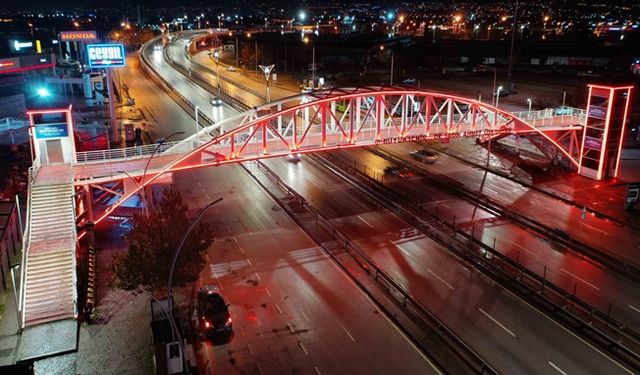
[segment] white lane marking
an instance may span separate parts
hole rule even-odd
[[[393,327],[397,332],[415,351],[425,362],[429,364],[435,373],[442,375],[444,375],[437,365],[428,357],[406,336],[404,332],[397,327],[386,314],[382,313],[382,317],[387,321],[389,325]],[[344,270],[331,261],[330,264],[332,264],[339,273],[342,274],[346,281],[350,283],[356,292],[358,292],[377,312],[378,308],[372,299],[362,291],[358,285],[351,279]],[[316,247],[321,255],[328,260],[330,260],[330,256]],[[302,235],[310,241],[314,242],[315,240],[308,235],[304,230]],[[273,203],[278,204],[274,199],[270,197]]]
[[[373,228],[375,227],[359,215],[357,215],[358,218],[370,227]]]
[[[252,266],[252,264],[249,258],[246,258],[246,262],[250,265],[248,266]]]
[[[322,374],[317,366],[314,366],[314,369],[317,375],[322,375]]]
[[[200,189],[202,190],[202,192],[206,193],[206,192],[205,188]]]
[[[254,355],[252,354],[254,353],[252,348],[250,344],[247,344],[247,347],[250,355]]]
[[[238,242],[235,236],[232,236],[233,241],[236,243]]]
[[[244,255],[245,253],[244,249],[240,246],[239,247],[239,248],[242,254]]]
[[[354,342],[356,341],[355,339],[345,327],[341,325],[341,327],[352,341]]]
[[[286,325],[288,329],[289,329],[292,334],[294,333],[294,330],[291,324],[290,323],[286,323],[288,324]]]
[[[608,232],[604,231],[590,225],[583,222],[580,222],[580,224],[591,229],[601,233],[605,235],[608,235]]]
[[[269,289],[265,287],[264,289],[267,294],[271,297],[272,296],[269,290],[267,290]]]
[[[206,195],[207,200],[211,200],[211,197],[208,195]]]
[[[577,276],[562,268],[560,270],[577,279],[597,290],[599,290],[601,289],[596,286]]]
[[[514,333],[501,323],[493,317],[487,313],[481,308],[479,308],[479,311],[482,313],[496,324],[498,325],[508,333],[515,338],[516,336]]]
[[[255,274],[257,281],[261,281],[261,279],[258,273],[256,271]]]
[[[430,269],[428,269],[426,270],[439,280],[452,290],[455,290],[455,288],[451,285],[436,274]]]
[[[303,312],[302,311],[300,312],[302,316],[307,322],[311,322],[307,315]]]
[[[561,369],[556,365],[550,361],[548,361],[548,364],[553,368],[560,373],[564,375],[569,375],[566,372]]]
[[[639,313],[640,313],[640,309],[637,308],[631,305],[628,305],[628,307],[632,309],[633,310],[634,310]]]
[[[538,309],[532,305],[523,300],[521,300],[522,303],[538,313],[544,318],[557,327],[572,336],[576,339],[602,356],[610,361],[629,374],[634,375],[634,372],[628,369],[623,365],[612,358],[585,340],[568,329],[563,325],[554,320]]]
[[[264,373],[260,366],[257,364],[256,365],[256,366],[260,375],[263,375]]]
[[[537,254],[530,250],[524,247],[517,243],[510,240],[506,240],[504,241],[508,242],[522,250],[530,254],[536,256],[534,255],[538,255]]]
[[[282,310],[281,309],[278,304],[275,304],[275,307],[277,311],[281,314],[283,314]]]
[[[300,347],[304,353],[305,355],[309,355],[309,354],[306,348],[302,343],[302,342],[299,341],[298,343]]]

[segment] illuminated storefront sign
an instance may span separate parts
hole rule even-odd
[[[60,31],[60,41],[94,41],[98,40],[96,31]]]
[[[14,40],[12,44],[13,48],[15,51],[19,51],[22,49],[28,48],[32,48],[33,46],[33,42],[23,42],[15,40]]]
[[[69,136],[67,123],[53,123],[55,124],[37,125],[34,127],[35,131],[35,136],[37,139],[60,138]]]
[[[90,44],[86,46],[89,65],[92,68],[102,68],[121,67],[125,66],[125,50],[123,44]]]

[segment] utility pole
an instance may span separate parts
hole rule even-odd
[[[517,26],[518,4],[518,0],[515,0],[515,4],[514,17],[512,28],[512,33],[510,47],[510,51],[508,63],[507,80],[507,90],[512,90],[511,77],[512,69],[512,65],[514,46],[516,31]]]

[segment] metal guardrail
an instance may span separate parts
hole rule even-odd
[[[391,296],[397,299],[396,295],[402,296],[398,301],[406,308],[410,307],[419,314],[420,318],[435,329],[444,340],[448,347],[456,353],[463,362],[477,373],[488,374],[498,374],[487,362],[452,331],[430,311],[416,299],[412,295],[405,287],[394,279],[386,272],[361,249],[345,236],[316,210],[299,194],[289,186],[276,174],[260,161],[254,161],[258,168],[273,182],[287,194],[295,198],[316,219],[316,223],[320,224],[326,232],[331,234],[333,238],[345,244],[344,248],[367,273],[373,272],[373,278],[387,287]],[[329,255],[340,265],[340,262],[331,251],[324,244],[320,244]]]
[[[357,169],[347,164],[342,164],[347,170],[351,170],[355,179],[368,182],[369,186],[385,196],[393,195],[392,205],[386,207],[419,230],[425,230],[427,234],[445,244],[459,256],[485,272],[491,279],[502,280],[501,284],[522,298],[527,296],[550,316],[572,328],[580,327],[583,336],[615,356],[623,362],[635,368],[640,365],[640,355],[621,342],[622,337],[612,338],[600,328],[595,327],[592,320],[587,321],[563,307],[568,303],[582,310],[582,315],[588,318],[597,317],[603,329],[614,331],[626,337],[628,343],[640,349],[640,335],[617,322],[609,316],[590,306],[575,296],[528,269],[475,238],[473,232],[471,234],[459,229],[453,224],[423,210],[421,205],[405,205],[396,203],[396,199],[405,202],[406,198],[399,195]],[[469,246],[456,247],[450,238],[463,237]],[[438,222],[440,229],[423,220],[428,213],[428,219]],[[482,249],[485,254],[473,252],[472,243]],[[350,180],[334,168],[328,167],[333,171]],[[452,231],[452,235],[444,235],[444,230]],[[452,185],[447,185],[451,190],[456,188]],[[335,159],[340,166],[340,160]],[[547,306],[554,306],[550,310]]]

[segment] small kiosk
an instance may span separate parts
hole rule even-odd
[[[75,155],[76,151],[75,147],[71,109],[71,104],[67,109],[63,109],[32,110],[27,112],[30,122],[30,138],[32,154],[32,160],[37,160],[42,165],[75,163]]]

